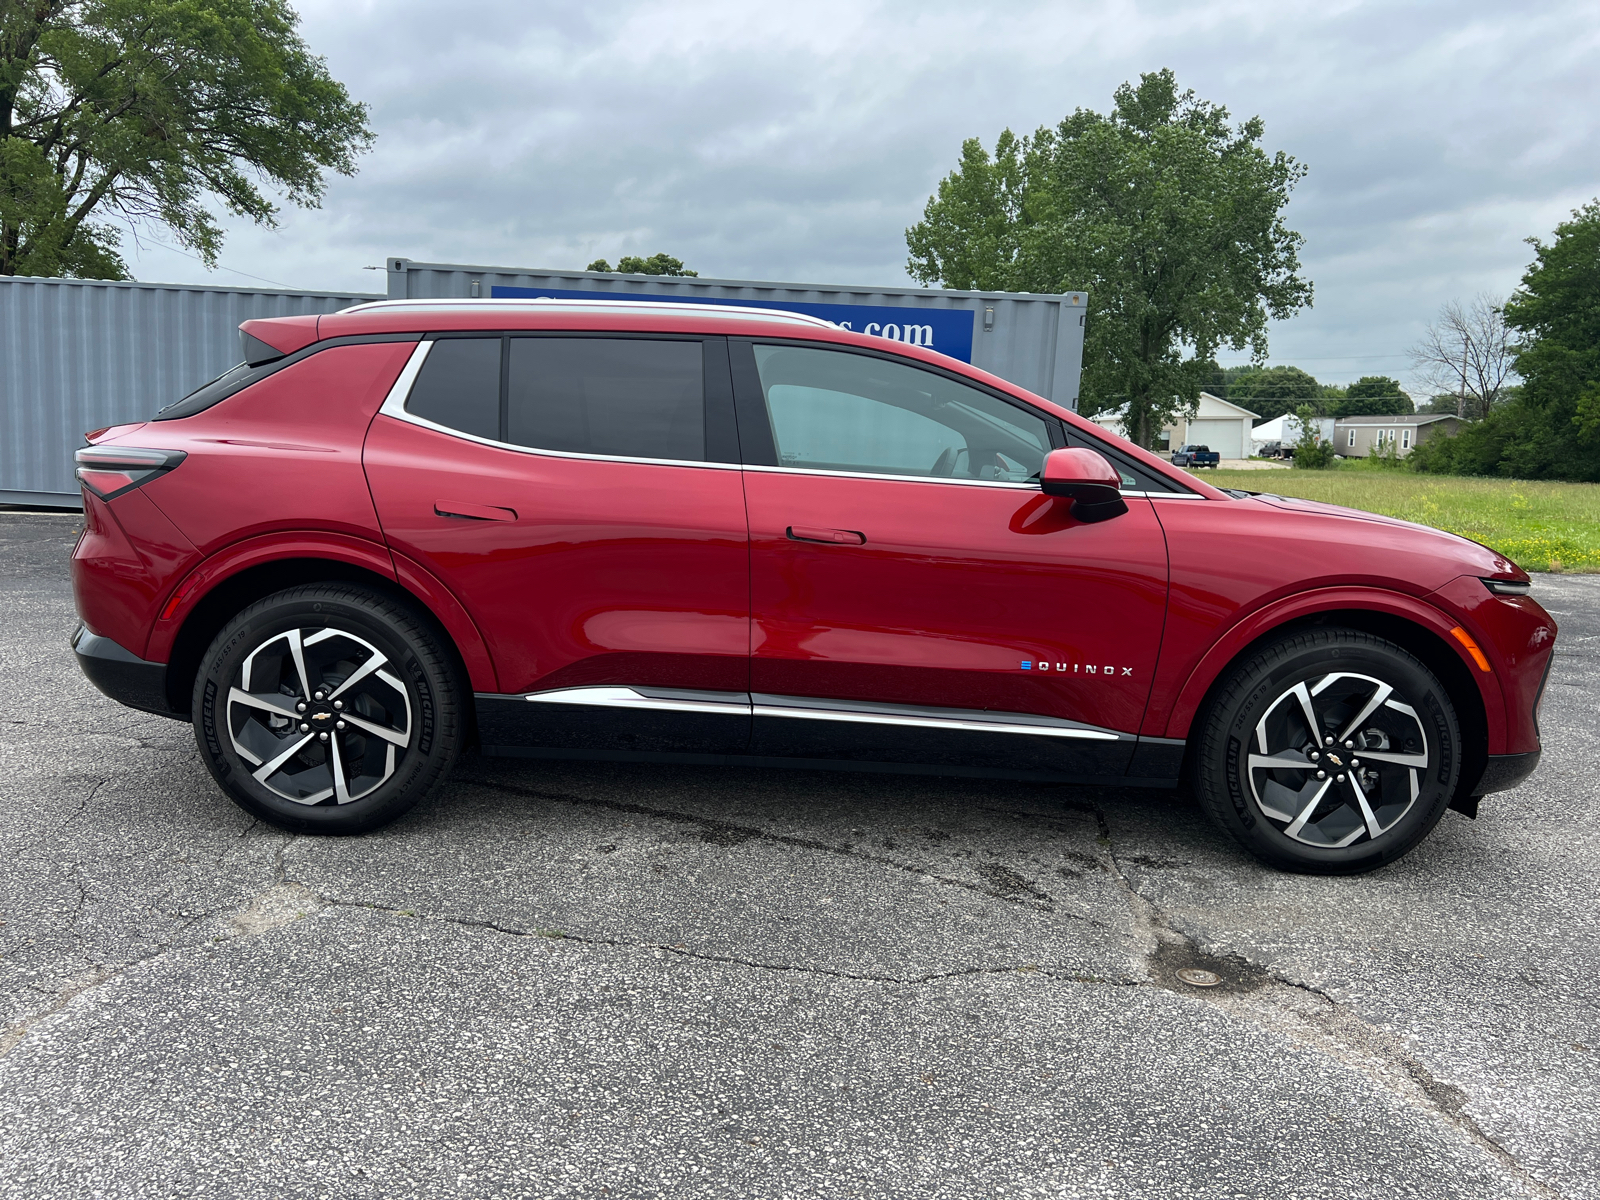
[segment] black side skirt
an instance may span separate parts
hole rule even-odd
[[[476,695],[481,752],[488,756],[842,770],[1172,788],[1179,780],[1183,742],[1146,738],[1059,720],[1026,715],[786,697],[637,688],[608,689],[638,697],[615,699],[598,688],[518,695]]]

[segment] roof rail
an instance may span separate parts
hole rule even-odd
[[[402,311],[420,311],[457,308],[518,308],[537,306],[548,308],[609,309],[655,312],[688,310],[697,316],[720,316],[767,319],[827,328],[838,328],[835,324],[820,318],[784,310],[681,300],[666,301],[625,299],[560,299],[540,298],[498,298],[478,299],[424,298],[365,302],[338,311],[342,314],[377,310]]]

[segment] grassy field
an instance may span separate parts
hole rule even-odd
[[[1494,548],[1529,571],[1600,572],[1600,484],[1536,482],[1426,475],[1353,462],[1325,471],[1207,470],[1201,477],[1219,487],[1268,492],[1332,503],[1416,522],[1456,533]]]

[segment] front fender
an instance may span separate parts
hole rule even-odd
[[[1377,588],[1350,586],[1317,589],[1284,597],[1242,617],[1211,644],[1188,674],[1165,713],[1158,709],[1155,697],[1144,727],[1148,735],[1185,739],[1208,690],[1240,653],[1262,636],[1299,619],[1341,609],[1374,611],[1407,620],[1433,632],[1460,660],[1477,687],[1487,720],[1488,753],[1501,753],[1507,739],[1503,699],[1494,677],[1479,671],[1465,649],[1449,633],[1460,622],[1423,600]]]

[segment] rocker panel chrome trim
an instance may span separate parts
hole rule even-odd
[[[754,694],[752,698],[754,715],[759,716],[1000,733],[1036,735],[1098,741],[1134,741],[1136,735],[1119,733],[1057,718],[1018,713],[912,706],[885,705],[854,701]]]
[[[610,708],[797,719],[1054,737],[1106,742],[1137,741],[1136,734],[1123,733],[1056,718],[1020,713],[879,704],[846,700],[613,685],[566,688],[522,694],[478,693],[477,698]]]

